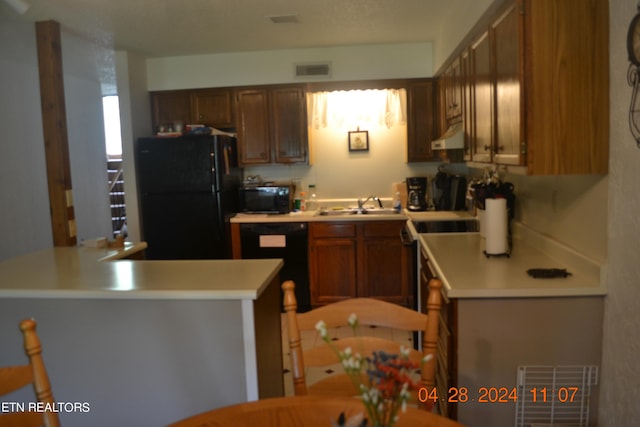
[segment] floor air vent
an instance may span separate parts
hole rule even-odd
[[[326,78],[331,76],[331,63],[316,63],[314,64],[295,64],[295,77],[299,78],[304,77],[324,77]]]
[[[516,407],[516,427],[587,427],[589,419],[589,407],[591,392],[591,387],[597,385],[598,375],[598,368],[594,366],[518,366],[518,399]]]

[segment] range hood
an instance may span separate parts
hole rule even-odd
[[[449,127],[445,133],[438,139],[431,142],[431,148],[434,150],[463,149],[464,147],[464,133],[463,129],[462,122],[459,122]]]

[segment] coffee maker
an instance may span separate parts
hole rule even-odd
[[[410,211],[423,211],[427,210],[427,202],[426,198],[427,194],[427,177],[406,177],[407,191],[407,209]]]

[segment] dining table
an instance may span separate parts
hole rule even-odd
[[[365,407],[359,398],[352,398],[316,396],[290,396],[264,399],[222,407],[198,414],[171,424],[167,427],[329,427],[335,426],[341,412],[348,420],[361,414],[366,416]],[[393,427],[464,427],[462,424],[434,413],[413,407],[407,407],[405,412],[400,412],[398,420]],[[370,422],[366,425],[373,427]]]

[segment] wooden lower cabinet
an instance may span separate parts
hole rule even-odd
[[[321,222],[309,224],[309,259],[311,302],[314,307],[354,297],[371,297],[409,306],[413,297],[409,284],[411,263],[409,247],[403,245],[400,238],[400,233],[406,221],[361,221],[339,222]]]

